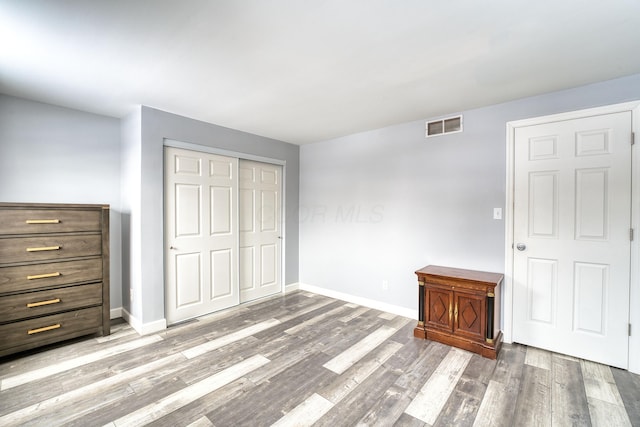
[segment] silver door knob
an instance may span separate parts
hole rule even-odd
[[[522,243],[518,243],[516,246],[517,250],[522,251],[524,251],[526,249],[526,245]]]

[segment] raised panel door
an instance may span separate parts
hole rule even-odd
[[[630,268],[631,182],[631,112],[622,112],[517,128],[515,132],[514,249],[513,300],[514,307],[513,341],[623,368],[628,366],[628,340]]]
[[[237,228],[238,202],[237,197],[238,175],[238,159],[176,148],[166,147],[165,152],[165,193],[166,287],[166,317],[169,324],[239,304],[238,275],[238,233]]]
[[[239,188],[240,196],[240,301],[244,302],[267,296],[281,291],[282,287],[281,272],[281,250],[282,245],[281,226],[282,166],[246,160],[240,160],[239,170],[240,176]]]
[[[465,336],[480,341],[484,340],[485,334],[486,322],[485,297],[461,292],[454,292],[455,305],[454,310],[454,333],[458,335]]]
[[[453,292],[429,287],[428,284],[425,288],[425,326],[439,329],[449,332],[452,332],[453,328],[452,318],[453,314]]]

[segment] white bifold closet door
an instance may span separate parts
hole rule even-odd
[[[278,166],[241,160],[236,158],[165,146],[165,315],[169,324],[196,317],[281,291],[281,208],[282,168]]]

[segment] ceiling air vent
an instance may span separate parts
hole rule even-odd
[[[462,115],[458,116],[447,118],[431,121],[426,123],[426,137],[430,137],[435,136],[452,133],[462,132]]]

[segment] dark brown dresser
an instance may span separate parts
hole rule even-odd
[[[6,355],[76,337],[91,334],[108,335],[110,331],[109,286],[109,205],[43,204],[0,203],[0,356]]]
[[[414,336],[429,339],[477,353],[491,359],[496,359],[502,344],[502,333],[500,329],[500,287],[503,280],[502,274],[430,265],[417,271],[419,287],[419,321],[414,330]]]

